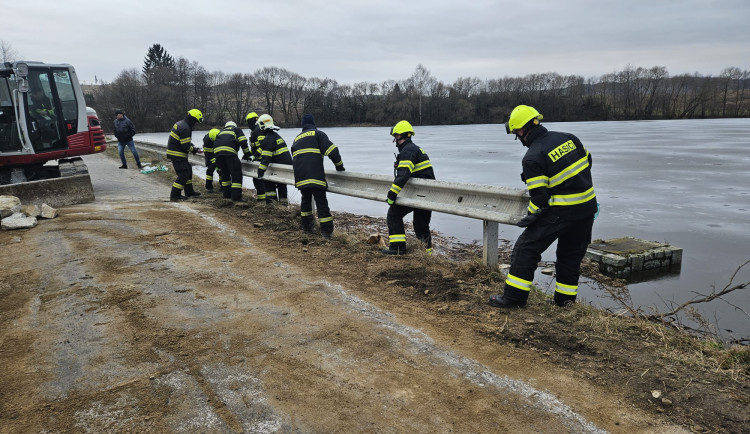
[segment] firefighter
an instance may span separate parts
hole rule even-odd
[[[195,154],[200,150],[192,144],[192,131],[196,123],[203,121],[203,116],[200,110],[191,108],[188,112],[186,117],[173,125],[168,141],[167,152],[167,158],[171,160],[177,177],[172,186],[170,197],[170,201],[175,201],[184,200],[190,197],[200,196],[200,193],[194,191],[192,183],[192,167],[188,160],[188,152]],[[184,189],[186,196],[181,196]]]
[[[246,121],[250,131],[249,144],[251,151],[251,155],[243,156],[243,159],[259,161],[261,156],[260,145],[258,138],[260,134],[260,128],[257,123],[258,117],[257,113],[251,112],[246,115]],[[266,198],[264,182],[261,178],[253,177],[253,182],[256,192],[256,200],[259,202],[265,202]]]
[[[579,139],[572,134],[550,131],[540,124],[543,117],[535,108],[521,104],[514,109],[505,125],[507,134],[514,134],[528,150],[522,160],[523,172],[521,176],[531,196],[527,215],[516,225],[526,228],[516,242],[512,252],[511,263],[505,282],[503,295],[490,295],[489,305],[500,308],[525,307],[533,280],[535,270],[543,252],[556,240],[556,283],[553,301],[557,306],[565,306],[576,302],[581,262],[591,241],[593,223],[598,207],[594,191],[591,172],[592,158]]]
[[[216,128],[212,128],[203,138],[203,146],[204,158],[206,169],[206,183],[205,188],[208,193],[214,193],[213,182],[213,175],[215,171],[217,171],[216,159],[214,155],[214,142],[220,130]]]
[[[234,202],[248,202],[242,198],[242,184],[243,178],[241,161],[238,156],[239,149],[242,148],[244,157],[250,156],[250,150],[247,144],[247,139],[242,130],[232,121],[227,121],[225,126],[217,135],[214,144],[214,153],[221,178],[223,198],[231,199]]]
[[[344,171],[343,162],[338,149],[323,131],[317,130],[313,115],[305,114],[302,118],[302,131],[294,140],[292,151],[295,185],[301,192],[301,227],[304,232],[311,233],[313,229],[312,200],[315,199],[321,234],[325,238],[331,238],[334,228],[333,219],[328,204],[326,193],[327,185],[324,168],[324,157],[327,156],[334,164],[337,171]]]
[[[397,196],[410,178],[435,179],[434,172],[428,156],[422,149],[412,142],[411,138],[415,135],[413,128],[408,121],[402,120],[392,128],[391,133],[399,151],[394,166],[394,172],[395,178],[391,187],[387,194],[387,202],[390,206],[387,215],[387,221],[389,232],[389,248],[381,250],[382,254],[395,255],[401,255],[406,253],[406,237],[403,219],[408,213],[414,212],[413,224],[416,237],[425,244],[427,254],[432,254],[432,240],[429,226],[432,212],[428,210],[423,210],[397,204]]]
[[[274,126],[273,119],[269,114],[264,114],[259,117],[258,121],[260,132],[258,139],[261,151],[261,158],[258,170],[258,178],[262,179],[270,163],[292,165],[293,163],[291,155],[283,138],[277,132],[280,127]],[[267,204],[277,203],[288,204],[287,192],[287,188],[286,184],[264,180]]]

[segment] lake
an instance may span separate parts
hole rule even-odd
[[[691,299],[724,288],[738,267],[750,258],[750,119],[697,120],[543,123],[547,128],[576,134],[593,156],[594,186],[602,210],[593,228],[593,239],[607,239],[628,236],[670,244],[683,249],[683,260],[680,272],[653,280],[627,285],[632,305],[666,311]],[[433,164],[436,176],[440,180],[523,188],[520,178],[521,161],[526,149],[498,124],[456,126],[415,126],[414,142],[427,152]],[[396,147],[389,135],[390,127],[358,127],[322,128],[339,148],[347,171],[391,175]],[[750,338],[750,287],[708,303],[696,305],[697,310],[726,339]],[[482,222],[456,216],[434,213],[432,229],[463,242],[482,241]],[[329,194],[331,209],[372,216],[385,216],[388,206],[384,203]],[[608,294],[583,279],[578,298],[604,309],[618,306]],[[136,140],[166,144],[168,133],[138,134]],[[500,224],[500,238],[515,241],[522,229]],[[550,277],[536,273],[535,284],[551,293],[554,286]],[[734,284],[750,281],[749,265],[735,275]],[[300,128],[278,131],[290,145]],[[204,132],[196,131],[192,141],[201,147]],[[554,244],[543,256],[544,261],[554,261]],[[299,192],[290,188],[290,200],[299,202]],[[326,168],[333,171],[333,165],[327,160]],[[254,188],[248,179],[245,187]]]

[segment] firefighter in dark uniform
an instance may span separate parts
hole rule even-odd
[[[539,123],[543,116],[531,106],[519,105],[512,112],[506,126],[506,133],[516,135],[528,149],[522,161],[523,172],[521,176],[531,196],[527,215],[517,225],[526,228],[516,242],[512,252],[511,265],[506,278],[503,295],[490,295],[489,305],[504,308],[525,306],[530,292],[535,270],[543,252],[556,240],[556,284],[553,301],[557,306],[565,306],[576,302],[581,262],[591,241],[593,223],[598,210],[591,173],[592,158],[579,139],[572,134],[549,131]]]
[[[260,144],[261,154],[261,158],[258,170],[258,178],[262,179],[270,163],[292,165],[293,163],[291,155],[284,140],[277,132],[280,128],[274,125],[272,117],[267,114],[263,114],[258,120],[260,131],[258,138]],[[264,180],[266,196],[266,203],[270,204],[277,201],[282,204],[288,204],[287,192],[287,188],[286,184],[273,182]]]
[[[214,144],[214,152],[221,177],[222,189],[223,197],[231,200],[235,202],[248,202],[242,198],[242,184],[243,178],[241,161],[238,156],[239,149],[242,148],[244,156],[250,156],[250,150],[247,144],[247,139],[242,130],[232,121],[228,121],[225,126],[217,135]]]
[[[170,200],[175,201],[187,199],[188,197],[200,196],[200,193],[194,191],[192,183],[192,167],[188,160],[188,151],[194,154],[199,151],[192,143],[192,131],[196,123],[203,121],[203,116],[200,110],[196,109],[192,109],[188,111],[187,116],[173,125],[168,141],[167,152],[167,158],[171,160],[177,177],[172,186]],[[186,196],[181,196],[184,189]]]
[[[258,138],[260,134],[260,128],[257,124],[258,116],[254,111],[247,114],[246,119],[247,124],[250,131],[249,144],[251,151],[251,155],[243,156],[243,159],[249,160],[260,161],[261,157],[260,143],[259,143]],[[256,177],[253,177],[253,182],[256,192],[256,200],[259,202],[265,202],[266,199],[264,181]]]
[[[328,186],[325,175],[324,166],[324,156],[330,158],[337,171],[344,171],[343,162],[338,149],[323,131],[317,129],[312,114],[305,114],[302,118],[302,131],[295,139],[291,150],[292,154],[295,179],[295,185],[301,192],[301,227],[304,232],[311,233],[313,229],[314,219],[312,213],[312,201],[314,197],[317,210],[321,234],[325,238],[330,238],[334,229],[333,219],[328,204],[326,192]]]
[[[216,137],[220,130],[213,127],[203,138],[203,146],[204,158],[206,169],[206,176],[205,174],[206,181],[205,188],[208,193],[214,193],[213,182],[213,175],[217,168],[213,148]]]
[[[406,254],[406,237],[403,219],[408,213],[414,212],[413,225],[416,236],[425,244],[427,253],[432,255],[432,240],[429,226],[432,212],[428,210],[423,210],[396,204],[398,195],[410,178],[435,179],[434,172],[428,156],[422,149],[412,142],[411,137],[415,135],[413,128],[409,122],[402,120],[392,128],[391,133],[399,151],[394,166],[395,178],[391,187],[387,194],[387,202],[390,206],[387,215],[387,221],[389,232],[389,249],[383,249],[382,253],[392,255]]]

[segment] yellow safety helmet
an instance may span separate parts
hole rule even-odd
[[[275,126],[273,122],[273,118],[268,114],[265,114],[260,116],[257,122],[257,123],[260,127],[261,130],[268,130],[274,128]]]
[[[251,119],[256,118],[258,118],[258,116],[256,112],[251,112],[247,114],[245,120],[248,121]]]
[[[192,109],[188,111],[188,115],[191,116],[201,123],[203,122],[203,115],[201,111],[197,109]]]
[[[392,136],[405,134],[410,133],[410,137],[411,136],[415,135],[412,125],[406,120],[399,121],[392,129],[391,134]]]
[[[214,141],[219,133],[220,131],[220,130],[216,128],[211,128],[213,129],[210,129],[208,134],[211,141]]]
[[[530,121],[534,120],[534,125],[538,125],[539,121],[543,119],[543,116],[533,107],[525,105],[519,105],[512,110],[509,120],[505,124],[507,134],[513,134],[517,130],[524,127]]]

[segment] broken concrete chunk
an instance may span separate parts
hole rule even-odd
[[[26,229],[35,227],[37,224],[37,217],[28,217],[24,214],[17,212],[9,217],[3,218],[1,224],[0,222],[0,227],[4,230]]]
[[[58,216],[58,210],[48,205],[43,203],[41,206],[41,211],[40,215],[41,217],[46,219],[50,219],[54,218]]]
[[[9,217],[15,213],[20,211],[21,204],[20,199],[14,196],[2,195],[0,198],[0,218],[4,218]]]
[[[28,204],[30,205],[21,205],[21,207],[20,212],[30,217],[39,217],[41,213],[41,209],[38,205],[32,204]]]

